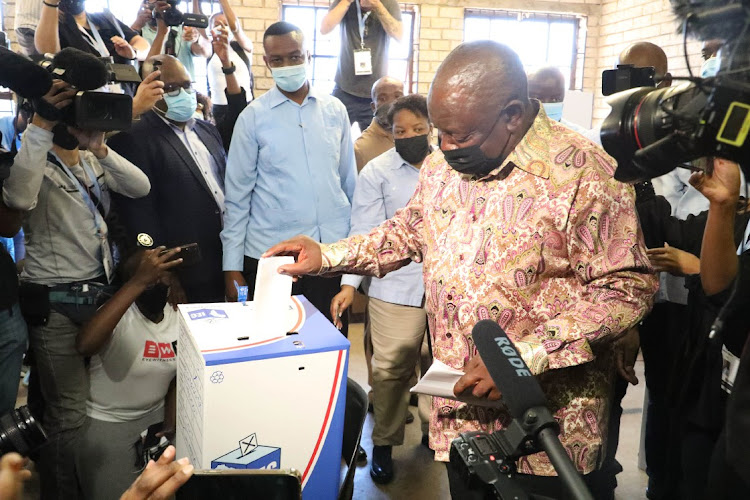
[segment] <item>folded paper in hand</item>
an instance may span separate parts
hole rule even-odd
[[[278,273],[278,268],[283,265],[294,263],[294,258],[290,256],[274,256],[276,257],[260,258],[258,265],[254,293],[254,299],[257,322],[259,327],[276,335],[284,335],[284,331],[286,312],[289,306],[293,281],[291,276],[283,275]]]
[[[410,389],[410,393],[416,393],[456,400],[479,406],[499,407],[503,406],[502,401],[491,401],[485,398],[479,398],[470,394],[457,397],[453,394],[453,389],[456,383],[465,373],[450,367],[438,360],[434,360],[431,366],[415,386]]]

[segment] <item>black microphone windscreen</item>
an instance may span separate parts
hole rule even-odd
[[[0,85],[7,87],[21,96],[28,99],[34,99],[44,96],[49,90],[52,84],[52,77],[45,69],[30,60],[3,47],[0,47]]]
[[[747,15],[744,10],[744,2],[733,0],[705,0],[698,2],[694,0],[670,0],[672,9],[679,24],[675,23],[675,29],[680,31],[683,22],[690,17],[690,34],[696,36],[699,40],[718,39],[726,40],[729,33],[737,35],[747,21]]]
[[[106,65],[100,59],[93,55],[71,47],[62,50],[54,56],[53,63],[54,68],[65,70],[64,79],[79,90],[87,91],[97,89],[105,85],[109,82],[109,72]]]
[[[472,337],[480,355],[498,389],[501,393],[503,402],[509,410],[512,417],[521,419],[528,408],[547,405],[547,400],[537,381],[502,328],[496,322],[489,320],[482,320],[476,324],[472,331]]]

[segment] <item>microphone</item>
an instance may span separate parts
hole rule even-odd
[[[70,47],[68,47],[57,53],[52,60],[53,74],[61,70],[65,74],[60,77],[75,87],[79,90],[86,91],[94,90],[104,86],[109,82],[109,72],[106,65],[97,57],[86,52]]]
[[[670,0],[671,6],[677,20],[681,23],[687,20],[691,31],[701,40],[706,40],[714,38],[727,39],[727,33],[737,34],[747,20],[747,12],[743,6],[744,2],[721,0],[704,0],[700,2],[693,0]]]
[[[576,500],[594,500],[592,496],[559,440],[558,435],[559,427],[548,408],[546,398],[537,381],[505,332],[498,324],[490,320],[482,320],[476,324],[472,331],[472,337],[480,355],[492,379],[502,394],[502,399],[514,420],[533,441],[535,445],[545,451],[561,480],[571,494]]]
[[[52,77],[45,69],[28,59],[5,48],[0,46],[0,85],[7,87],[22,97],[29,99],[34,99],[44,96],[49,90],[52,85]]]

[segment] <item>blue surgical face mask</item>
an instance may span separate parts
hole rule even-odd
[[[186,122],[192,118],[197,108],[197,97],[195,91],[188,92],[182,87],[177,96],[164,95],[164,99],[167,105],[167,110],[164,116],[168,119],[177,122]]]
[[[701,77],[706,78],[716,76],[719,70],[721,61],[718,57],[711,57],[702,64],[701,71]]]
[[[272,76],[277,86],[282,90],[289,92],[295,92],[303,86],[307,80],[307,65],[303,63],[295,66],[288,66],[276,68],[271,68]]]
[[[563,102],[556,102],[554,103],[543,103],[544,110],[547,116],[552,120],[559,122],[562,118],[563,106]]]

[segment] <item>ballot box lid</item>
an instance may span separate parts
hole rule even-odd
[[[288,310],[283,322],[272,331],[259,328],[255,320],[254,304],[250,301],[246,304],[234,303],[192,304],[180,305],[180,309],[183,331],[190,335],[192,347],[199,350],[207,366],[329,351],[347,350],[351,344],[332,323],[303,296],[299,295],[291,298]]]

